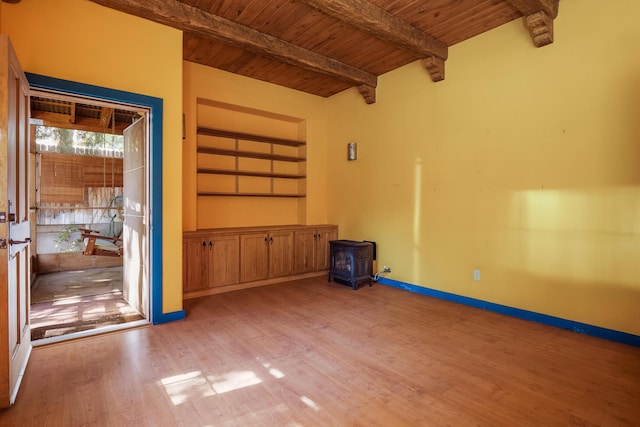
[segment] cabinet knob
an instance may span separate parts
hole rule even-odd
[[[213,243],[210,239],[209,244],[209,249],[211,249],[213,245]]]

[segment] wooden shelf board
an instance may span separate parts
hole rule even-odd
[[[203,127],[198,127],[196,132],[200,135],[214,136],[219,137],[233,139],[253,141],[287,146],[298,147],[306,145],[306,142],[265,136],[229,131]]]
[[[205,147],[199,146],[197,150],[198,153],[211,154],[240,157],[261,159],[292,162],[301,162],[306,161],[306,157],[301,157],[287,156],[268,153],[248,152],[249,151],[229,150],[210,147]]]
[[[196,194],[200,197],[266,197],[289,198],[302,198],[306,197],[306,194],[293,194],[271,193],[237,193],[215,192],[199,192]]]
[[[305,179],[307,175],[299,174],[291,174],[277,173],[265,172],[249,171],[218,169],[200,168],[196,170],[198,174],[228,175],[235,176],[246,176],[259,177],[272,178],[295,179]]]

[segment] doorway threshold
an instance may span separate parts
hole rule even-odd
[[[121,324],[103,326],[95,329],[75,332],[57,336],[47,338],[43,338],[32,341],[32,346],[37,347],[61,343],[68,341],[91,337],[138,328],[151,326],[151,322],[145,319],[145,320],[134,321]]]

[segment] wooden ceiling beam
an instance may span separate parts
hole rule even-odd
[[[73,102],[70,107],[70,123],[72,123],[72,124],[76,122],[76,104],[77,103]]]
[[[105,128],[100,119],[77,116],[73,123],[70,116],[66,114],[31,110],[31,119],[38,121],[40,121],[39,125],[60,128],[94,132],[111,134],[122,135],[125,128],[129,126],[129,123],[116,122],[115,133],[112,126]]]
[[[515,8],[523,14],[525,25],[529,32],[535,46],[540,47],[553,43],[553,20],[557,17],[559,6],[559,0],[508,0]]]
[[[429,73],[431,77],[433,82],[444,80],[444,59],[437,57],[432,56],[421,60],[423,66]]]
[[[298,0],[326,14],[342,21],[350,26],[355,27],[395,46],[412,53],[423,59],[427,59],[429,63],[438,63],[443,65],[448,56],[448,47],[443,43],[431,37],[403,20],[381,8],[365,0]],[[435,74],[431,73],[431,68],[427,67],[433,81],[444,80],[444,65]]]
[[[557,17],[559,5],[559,0],[508,0],[512,5],[526,17],[537,12],[543,11],[553,19]]]
[[[323,13],[331,16],[344,22],[350,26],[358,28],[382,40],[415,54],[421,58],[436,56],[446,60],[448,56],[448,47],[443,43],[429,36],[396,16],[389,13],[385,10],[365,0],[297,0],[317,9]]]
[[[147,19],[184,31],[189,32],[206,39],[220,41],[230,45],[251,51],[259,55],[329,76],[347,82],[356,86],[365,85],[372,88],[377,87],[377,76],[334,59],[316,53],[210,13],[175,0],[90,0],[93,2],[116,10]]]
[[[100,116],[100,122],[104,128],[109,128],[112,121],[113,114],[114,112],[113,108],[106,107],[102,107],[101,109]]]
[[[374,87],[372,87],[365,85],[360,85],[359,87],[358,85],[358,90],[361,95],[364,99],[367,104],[372,104],[376,102],[376,91]]]
[[[554,42],[553,33],[553,20],[545,11],[541,11],[525,16],[524,21],[525,25],[529,32],[535,47],[542,47]]]

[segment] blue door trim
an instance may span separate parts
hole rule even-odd
[[[151,287],[150,310],[151,322],[155,324],[163,323],[184,318],[185,314],[184,310],[167,313],[163,313],[163,276],[162,257],[163,253],[162,230],[163,219],[162,214],[162,200],[163,157],[162,153],[163,141],[163,99],[144,95],[65,80],[29,73],[25,73],[32,88],[60,92],[147,108],[150,110],[150,141],[149,145],[150,155],[149,175],[150,195],[149,205],[150,239],[150,283]]]

